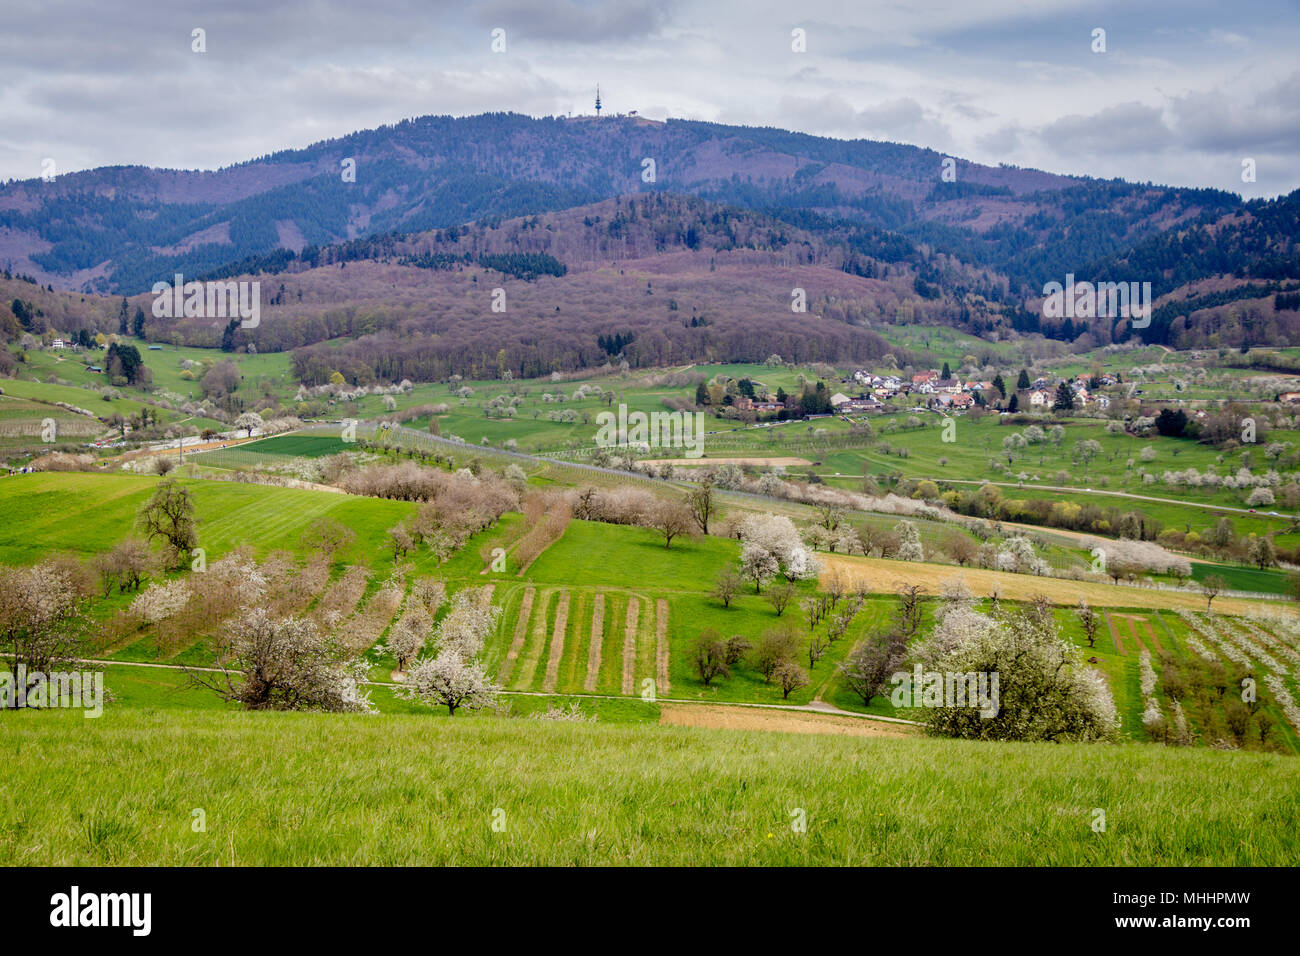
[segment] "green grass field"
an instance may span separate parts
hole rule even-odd
[[[302,534],[317,518],[330,517],[356,530],[358,541],[350,558],[375,567],[386,558],[385,530],[416,511],[414,503],[354,497],[335,493],[212,481],[185,482],[192,489],[198,521],[199,543],[212,561],[239,546],[248,545],[259,558],[278,548],[298,552]],[[47,473],[9,476],[0,481],[0,562],[31,563],[50,553],[69,552],[85,556],[104,551],[132,532],[137,512],[148,499],[159,479],[150,477],[75,473]]]
[[[0,790],[0,863],[7,865],[306,865],[673,864],[754,865],[1291,865],[1300,851],[1300,764],[1287,757],[1133,746],[983,744],[933,740],[882,740],[641,726],[543,724],[521,719],[334,716],[166,710],[119,708],[94,721],[66,711],[5,715],[0,750],[12,766],[39,756],[40,800],[17,786]]]

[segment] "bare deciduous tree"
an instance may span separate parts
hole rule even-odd
[[[696,488],[688,494],[687,499],[692,515],[702,535],[709,535],[709,522],[716,511],[712,477],[705,477]]]
[[[921,600],[925,593],[925,589],[922,585],[910,584],[903,584],[897,589],[899,597],[899,605],[896,612],[897,621],[905,641],[909,641],[918,633],[922,620],[922,609]]]
[[[695,526],[695,519],[689,506],[679,501],[664,501],[652,510],[646,522],[664,537],[666,548],[670,548],[672,540],[676,537],[691,534]]]
[[[707,688],[717,677],[726,677],[730,675],[727,642],[723,640],[716,630],[706,627],[694,640],[691,650],[691,659],[698,675]]]
[[[787,699],[792,692],[807,685],[809,681],[808,674],[794,661],[787,658],[777,663],[773,676],[782,691],[783,699]]]
[[[1081,599],[1075,613],[1084,632],[1085,639],[1090,648],[1094,647],[1100,622],[1098,615],[1087,603],[1085,599]]]
[[[894,632],[880,632],[873,635],[852,651],[846,660],[839,665],[838,669],[848,687],[863,700],[864,705],[869,705],[872,699],[886,692],[890,677],[903,663],[906,653],[905,645],[900,635]]]
[[[332,564],[337,553],[351,546],[357,536],[352,530],[336,520],[329,518],[321,518],[313,522],[302,536],[301,543],[306,550],[322,552]]]
[[[814,632],[810,638],[808,647],[809,669],[814,669],[818,661],[823,657],[830,646],[831,642],[828,637],[818,635]]]
[[[404,524],[399,524],[389,529],[388,534],[393,551],[394,561],[406,555],[414,546],[414,542],[408,527]]]
[[[750,663],[764,679],[765,683],[770,683],[777,666],[783,660],[792,660],[798,651],[797,626],[787,625],[765,631],[755,645],[750,655]]]
[[[794,598],[796,594],[796,589],[794,583],[783,581],[767,590],[766,599],[776,612],[777,616],[781,617],[784,611]]]
[[[736,634],[726,640],[726,660],[729,667],[733,666],[742,660],[752,647],[751,642],[743,635]]]
[[[1213,600],[1222,591],[1226,588],[1227,584],[1226,580],[1220,575],[1210,575],[1200,582],[1200,590],[1206,596],[1207,602],[1207,612],[1209,611]]]
[[[165,541],[172,553],[171,564],[178,567],[183,558],[197,545],[197,521],[189,490],[169,477],[160,482],[151,498],[142,508],[138,517],[138,523],[150,541],[160,537]]]
[[[723,603],[724,607],[728,607],[744,582],[740,575],[732,567],[727,567],[721,572],[716,580],[712,595]]]

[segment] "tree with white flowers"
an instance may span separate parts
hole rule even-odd
[[[68,569],[48,560],[30,567],[0,567],[0,645],[4,650],[14,692],[8,695],[7,705],[16,708],[18,704],[19,677],[24,671],[29,685],[37,672],[48,673],[74,661],[81,646],[78,636],[77,590]]]
[[[899,540],[899,545],[896,556],[898,560],[903,561],[919,562],[924,560],[924,550],[917,527],[912,522],[904,520],[897,523],[894,530]]]
[[[741,521],[738,530],[742,545],[742,574],[756,581],[756,592],[762,580],[780,573],[790,581],[817,576],[820,567],[812,551],[806,546],[794,524],[788,517],[768,514],[749,514]]]
[[[480,652],[487,638],[494,631],[502,609],[483,601],[483,589],[471,588],[460,591],[454,596],[448,613],[438,625],[435,632],[435,642],[439,653],[453,651],[466,658],[473,658]]]
[[[475,710],[495,705],[498,689],[490,680],[477,662],[467,660],[454,650],[440,652],[437,657],[421,661],[414,666],[408,674],[406,685],[400,692],[409,699],[417,699],[431,706],[446,706],[451,717],[460,709]]]
[[[256,429],[261,429],[264,423],[262,418],[257,412],[246,412],[237,417],[234,423],[234,427],[238,430],[245,430],[248,436],[251,437],[251,432]]]
[[[327,636],[322,636],[310,620],[294,617],[278,618],[261,606],[247,611],[227,624],[229,651],[219,660],[220,674],[205,670],[188,672],[192,682],[215,691],[226,700],[238,703],[251,710],[321,710],[337,712],[373,712],[368,695],[361,689],[369,668],[364,658],[351,658],[346,649]]]
[[[474,710],[494,706],[499,689],[488,676],[476,658],[487,638],[495,629],[501,610],[485,601],[483,589],[466,589],[456,594],[448,613],[435,630],[436,656],[419,661],[409,670],[405,687],[400,692],[409,699],[416,699],[430,706],[445,706],[452,717],[458,709]]]
[[[1094,741],[1114,739],[1121,723],[1106,679],[1083,660],[1081,651],[1059,634],[1050,605],[1041,600],[1019,610],[1005,605],[989,616],[964,607],[944,614],[929,638],[917,649],[916,658],[925,671],[933,673],[985,674],[998,676],[997,713],[987,717],[980,708],[945,702],[925,706],[921,716],[933,733],[973,739],[1035,741]]]
[[[408,663],[415,658],[424,647],[432,627],[432,620],[422,604],[417,600],[408,600],[408,606],[390,631],[386,643],[386,647],[396,660],[396,671],[401,672],[406,671]]]
[[[130,611],[146,622],[152,624],[156,624],[180,612],[188,602],[192,593],[187,581],[182,578],[163,583],[156,583],[134,599],[130,607]]]
[[[1016,573],[1046,575],[1050,573],[1050,565],[1038,555],[1031,541],[1022,535],[1012,535],[1002,542],[996,553],[995,566],[997,570]]]

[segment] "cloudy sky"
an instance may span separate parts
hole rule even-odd
[[[1247,196],[1273,196],[1300,186],[1300,0],[1073,2],[1069,0],[900,0],[891,3],[748,0],[494,0],[470,4],[425,0],[222,0],[7,0],[0,37],[0,178],[38,177],[43,159],[54,158],[58,173],[113,163],[209,169],[415,115],[511,110],[536,115],[590,112],[597,82],[607,110],[785,128],[838,137],[884,139],[926,146],[985,163],[1003,162],[1060,172],[1229,189]],[[1242,182],[1242,162],[1253,158],[1258,181]],[[791,50],[794,29],[806,31],[806,52]],[[205,30],[206,52],[194,52],[193,30]],[[504,29],[505,52],[492,51],[492,32]],[[1098,29],[1104,30],[1104,52],[1093,52]]]

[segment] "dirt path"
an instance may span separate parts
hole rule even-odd
[[[771,457],[758,456],[754,457],[713,457],[646,459],[646,463],[669,464],[685,466],[710,467],[721,464],[752,465],[760,467],[781,465],[795,467],[813,465],[812,461],[806,458],[790,456],[779,456]]]
[[[557,607],[550,645],[549,654],[543,686],[543,691],[550,693],[555,691],[557,683],[559,667],[562,659],[568,619],[570,599],[570,592],[566,590],[561,592]]]
[[[907,738],[916,736],[917,732],[907,726],[876,721],[862,718],[804,712],[784,712],[718,705],[675,704],[661,702],[660,723],[665,724],[716,729],[773,731],[791,733],[845,735],[884,738]]]
[[[765,726],[764,716],[769,715],[778,718],[789,716],[795,718],[800,725],[814,728],[806,732],[843,733],[839,730],[819,730],[815,728],[832,726],[829,722],[852,721],[875,729],[874,736],[893,736],[897,734],[920,734],[922,729],[914,721],[877,715],[862,715],[825,706],[744,703],[731,701],[706,704],[684,699],[660,699],[658,706],[675,710],[732,711],[751,717],[738,716],[731,722],[741,729],[769,729],[790,732],[805,732],[792,726]],[[156,669],[178,672],[222,673],[219,668],[188,665],[87,658],[78,662],[95,666]],[[722,718],[665,718],[660,722],[702,726],[718,726]],[[580,695],[567,694],[563,696],[578,700],[600,700],[625,701],[626,697],[608,694]],[[510,696],[548,696],[540,691],[502,690],[502,694]],[[361,682],[368,686],[392,686],[393,682],[368,680]],[[0,652],[0,659],[12,656]],[[817,724],[803,724],[809,720]]]
[[[1103,612],[1109,631],[1118,654],[1122,655],[1126,655],[1119,633],[1119,631],[1110,615],[1105,612]]]
[[[670,654],[668,636],[668,626],[669,606],[667,600],[663,598],[658,598],[656,607],[657,694],[666,694],[671,691],[670,672]]]
[[[816,704],[821,703],[825,703],[825,694],[832,686],[837,672],[833,668],[819,686],[817,691],[811,703]],[[850,647],[844,658],[845,661],[849,660],[856,651],[862,644],[865,639],[860,639],[850,646]]]
[[[631,596],[628,601],[623,651],[622,684],[622,694],[627,695],[633,695],[635,686],[634,677],[636,654],[636,638],[639,620],[639,603],[637,597]]]
[[[1147,639],[1154,648],[1158,655],[1164,655],[1164,650],[1148,618],[1135,618],[1134,620],[1142,625],[1142,629],[1146,632]]]
[[[590,641],[584,690],[590,694],[596,690],[601,662],[605,605],[605,596],[603,592],[598,592],[594,597]]]
[[[527,630],[535,595],[535,589],[530,586],[525,590],[516,624],[512,642],[501,668],[498,680],[503,687],[507,684],[525,641]]]
[[[515,683],[516,687],[523,689],[529,688],[533,681],[543,648],[547,639],[546,631],[548,610],[555,591],[552,587],[541,592],[537,613],[531,627],[531,636],[525,643],[526,653],[521,654],[519,665],[519,675]]]
[[[1140,638],[1137,626],[1137,619],[1130,615],[1115,615],[1127,624],[1130,636],[1137,649],[1139,654],[1143,651],[1149,651]]]

